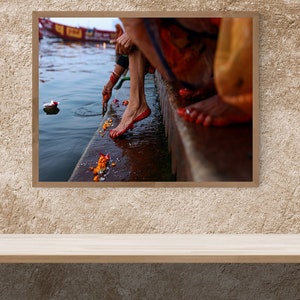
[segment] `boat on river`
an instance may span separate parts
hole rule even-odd
[[[39,39],[40,41],[43,37],[43,34],[41,28],[39,28]]]
[[[39,18],[39,22],[42,27],[43,33],[44,31],[44,36],[56,37],[68,41],[94,42],[104,42],[108,43],[116,38],[116,31],[102,30],[94,28],[74,27],[61,24],[52,21],[48,18]]]

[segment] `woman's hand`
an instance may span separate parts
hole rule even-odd
[[[108,102],[111,97],[112,93],[112,90],[113,86],[111,82],[110,81],[103,87],[102,94],[103,99],[102,100],[102,104],[104,104]]]
[[[117,37],[116,44],[116,51],[121,54],[126,55],[128,55],[131,51],[134,45],[129,37],[125,31],[118,39]]]

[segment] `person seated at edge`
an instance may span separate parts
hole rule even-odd
[[[207,126],[223,126],[231,124],[248,122],[252,120],[252,18],[197,18],[161,19],[123,18],[122,21],[126,31],[131,39],[144,54],[152,65],[160,72],[165,79],[175,86],[179,84],[181,91],[185,89],[193,96],[200,96],[205,99],[189,106],[178,110],[178,114],[188,121]]]
[[[148,71],[150,66],[148,61],[142,53],[132,42],[126,32],[124,32],[116,39],[116,52],[121,54],[107,84],[104,87],[102,92],[103,98],[103,102],[108,102],[111,96],[111,90],[125,70],[128,68],[128,63],[129,61],[130,77],[130,100],[126,109],[118,126],[110,131],[110,137],[115,138],[119,137],[125,133],[130,129],[133,129],[135,123],[147,118],[152,113],[146,101],[144,89],[144,76]]]

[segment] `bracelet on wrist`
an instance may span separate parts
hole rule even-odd
[[[111,74],[109,81],[114,85],[116,84],[120,76],[120,75],[113,71]]]

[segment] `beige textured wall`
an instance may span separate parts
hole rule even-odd
[[[0,0],[0,83],[1,114],[0,183],[1,198],[0,207],[0,233],[285,233],[300,233],[299,141],[300,137],[299,93],[299,25],[300,5],[298,0],[280,0],[226,1],[187,1],[178,3],[170,0],[158,1],[134,0],[130,1],[96,0],[85,1],[27,0]],[[260,172],[260,186],[256,188],[163,188],[159,189],[147,188],[91,189],[31,188],[32,161],[31,156],[31,19],[31,11],[77,10],[81,11],[124,10],[145,10],[145,11],[168,10],[256,11],[260,13]],[[299,288],[295,285],[299,276],[299,265],[82,265],[1,265],[0,270],[0,299],[24,299],[21,293],[9,291],[5,286],[24,288],[29,299],[47,299],[68,298],[77,299],[80,288],[71,280],[80,282],[86,297],[90,292],[92,296],[78,299],[99,298],[102,294],[107,299],[171,299],[172,290],[179,299],[197,299],[199,294],[204,299],[221,299],[223,295],[233,298],[241,293],[239,299],[248,299],[251,292],[259,296],[259,289],[265,289],[265,299],[280,299],[284,296],[299,295]],[[286,290],[280,292],[282,286]]]

